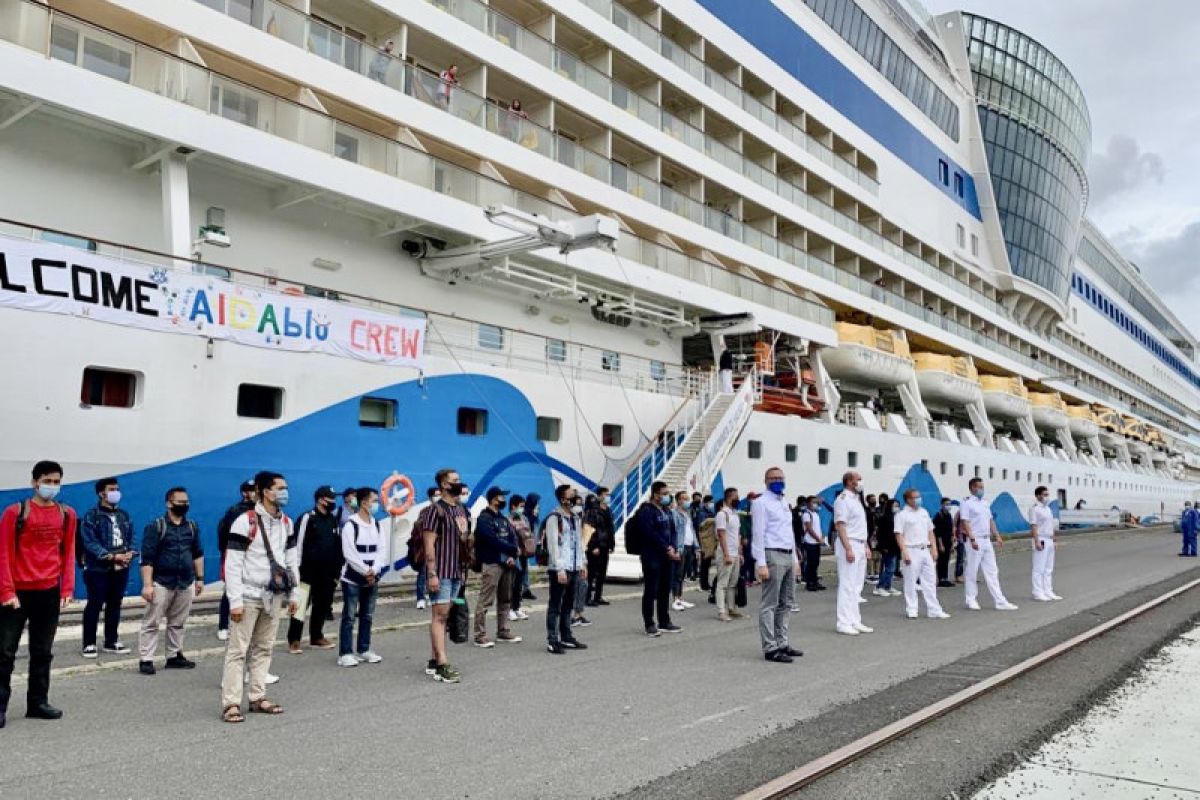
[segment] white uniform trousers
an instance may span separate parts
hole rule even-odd
[[[867,562],[865,555],[865,542],[851,540],[850,545],[855,558],[853,563],[848,563],[840,540],[838,540],[835,553],[838,581],[836,623],[838,629],[853,628],[861,623],[861,615],[859,607],[859,600],[865,581]]]
[[[964,580],[965,601],[968,605],[978,602],[978,587],[977,582],[978,574],[981,569],[991,597],[995,605],[1000,606],[1008,602],[1003,594],[1000,584],[996,560],[992,542],[986,538],[977,538],[978,550],[972,547],[969,541],[965,544],[967,559]]]
[[[1053,594],[1052,579],[1055,561],[1056,544],[1052,539],[1042,539],[1043,549],[1039,551],[1035,546],[1032,553],[1032,593],[1034,598],[1050,598]]]
[[[903,589],[907,614],[911,616],[918,613],[918,588],[924,597],[927,615],[938,616],[943,612],[937,597],[936,588],[937,579],[934,560],[928,548],[915,548],[909,547],[908,553],[912,563],[905,566],[905,578],[903,582]]]

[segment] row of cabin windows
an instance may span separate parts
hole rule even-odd
[[[502,327],[486,324],[478,325],[477,344],[482,349],[501,351],[505,348],[506,331]],[[566,341],[557,339],[545,339],[545,357],[547,361],[562,363],[566,362],[568,357]],[[613,372],[621,372],[621,354],[614,351],[601,351],[600,365],[603,370]],[[651,377],[656,380],[664,380],[666,376],[666,364],[660,361],[650,361],[649,368]]]
[[[89,366],[84,370],[81,388],[81,405],[132,409],[137,403],[140,374]],[[238,385],[236,412],[239,417],[261,419],[278,419],[282,417],[284,391],[281,387],[244,383]],[[395,429],[398,418],[398,401],[386,398],[364,397],[360,399],[358,423],[362,428]],[[456,415],[456,430],[461,435],[482,436],[487,434],[489,413],[487,409],[460,407]],[[561,418],[541,416],[536,419],[536,434],[538,441],[557,442],[561,439],[562,423]],[[623,443],[623,425],[605,422],[601,431],[601,444],[606,447],[620,447]]]

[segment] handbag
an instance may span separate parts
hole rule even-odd
[[[264,531],[263,540],[270,567],[271,574],[265,589],[272,594],[290,594],[296,587],[296,582],[291,573],[277,561],[268,535]],[[253,516],[257,523],[256,530],[263,525],[256,512]]]
[[[466,597],[465,583],[452,605],[448,621],[448,631],[450,640],[457,644],[465,643],[470,638],[471,622],[470,610]]]

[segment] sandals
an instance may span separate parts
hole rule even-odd
[[[285,713],[283,707],[270,701],[265,698],[260,699],[249,704],[249,711],[252,713],[261,713],[269,715],[277,715]]]
[[[239,706],[235,705],[230,705],[225,708],[222,713],[222,720],[227,723],[240,723],[244,721],[245,717],[242,713]]]

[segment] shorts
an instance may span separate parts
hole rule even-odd
[[[430,601],[432,605],[452,604],[458,597],[464,585],[464,581],[460,578],[441,578],[439,581],[439,588],[436,594],[430,592]]]

